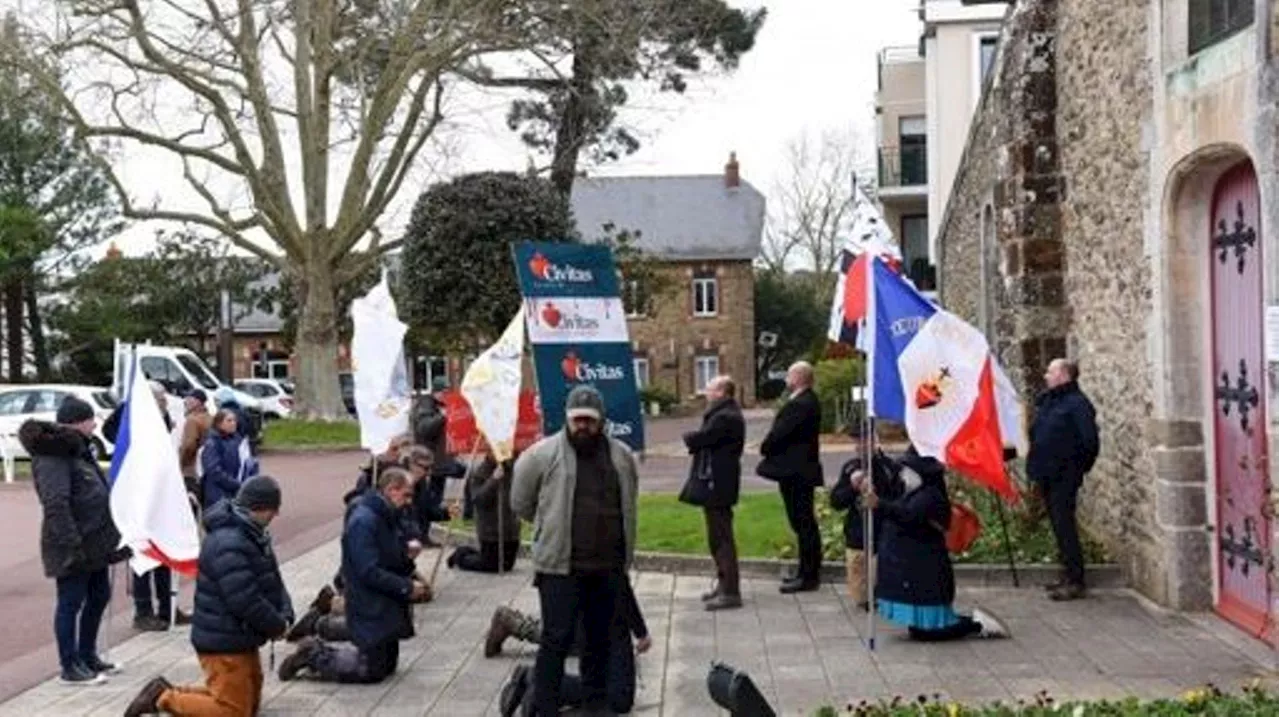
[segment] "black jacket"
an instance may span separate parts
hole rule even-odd
[[[1025,464],[1029,479],[1039,483],[1064,481],[1078,483],[1092,468],[1098,456],[1100,445],[1095,410],[1091,402],[1074,381],[1043,392],[1037,399],[1036,416],[1031,425],[1029,453]]]
[[[849,460],[842,467],[839,477],[830,492],[828,500],[831,508],[838,511],[846,511],[843,526],[846,548],[856,550],[864,550],[864,511],[860,492],[855,489],[852,483],[852,474],[862,469],[863,460],[860,456]],[[896,467],[891,460],[877,451],[877,455],[873,460],[876,469],[873,475],[873,485],[878,495],[890,495],[892,491],[891,485]],[[883,528],[882,515],[878,510],[873,512],[873,538],[878,546]]]
[[[491,457],[486,457],[484,461],[472,471],[469,479],[472,502],[475,508],[475,521],[477,537],[480,542],[508,542],[520,540],[520,523],[510,504],[513,461],[508,461],[504,467],[504,477],[494,478],[498,463]]]
[[[117,548],[121,537],[110,514],[108,481],[90,452],[85,438],[73,428],[43,421],[27,420],[19,429],[19,441],[31,457],[35,487],[42,507],[41,554],[45,575],[54,578],[89,573],[103,568],[125,556]]]
[[[702,473],[709,463],[711,481],[711,491],[704,507],[717,508],[733,507],[738,502],[741,479],[741,458],[744,449],[745,435],[745,424],[740,407],[735,399],[726,397],[709,405],[703,415],[703,423],[699,429],[684,434],[683,439],[693,457],[691,462],[689,480],[702,479]]]
[[[406,539],[401,530],[397,511],[377,492],[369,491],[357,498],[349,514],[341,540],[346,617],[354,645],[363,648],[375,647],[392,640],[406,639],[414,635],[411,610],[412,576],[415,568],[406,551]]]
[[[102,424],[102,434],[108,441],[114,444],[118,436],[121,421],[123,417],[123,411],[126,404],[122,401],[112,412]],[[174,427],[173,422],[169,415],[167,410],[161,408],[161,414],[167,431],[172,432]]]
[[[900,459],[901,465],[910,468],[920,475],[922,482],[919,488],[895,498],[881,497],[877,510],[882,520],[881,538],[877,542],[877,570],[875,592],[877,598],[914,605],[928,606],[947,605],[955,600],[955,583],[952,565],[945,543],[945,532],[950,522],[950,504],[945,483],[945,470],[935,459],[909,455]]]
[[[760,449],[764,459],[756,470],[760,476],[781,482],[796,482],[814,487],[821,487],[823,483],[823,472],[819,454],[819,436],[821,429],[821,407],[816,394],[812,389],[806,389],[787,401],[778,412],[773,424]]]
[[[231,501],[220,501],[205,513],[203,521],[207,532],[201,547],[192,621],[191,640],[197,653],[216,654],[254,652],[270,639],[281,636],[294,617],[291,602],[281,577],[269,534]]]
[[[415,443],[428,447],[432,450],[438,463],[443,462],[447,454],[447,418],[442,407],[435,397],[429,394],[425,394],[419,398],[414,408],[412,430]]]

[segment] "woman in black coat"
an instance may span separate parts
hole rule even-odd
[[[42,509],[41,554],[45,575],[56,580],[56,604],[54,628],[64,684],[90,684],[101,681],[101,673],[113,671],[114,666],[99,659],[95,649],[101,619],[110,597],[109,565],[124,558],[126,553],[117,549],[121,537],[110,515],[108,481],[90,452],[88,438],[94,427],[94,412],[86,402],[68,397],[58,411],[58,424],[30,420],[21,425],[17,438],[31,457],[34,482]]]
[[[955,593],[954,571],[946,545],[946,532],[950,523],[951,506],[947,492],[944,467],[937,460],[920,456],[912,446],[899,461],[896,484],[884,496],[867,486],[863,498],[882,520],[882,532],[876,547],[878,551],[875,594],[878,613],[888,621],[907,627],[910,638],[923,641],[943,641],[973,636],[1002,638],[1006,633],[994,618],[976,609],[972,617],[957,614],[953,608]]]

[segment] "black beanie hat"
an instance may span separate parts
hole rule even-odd
[[[242,484],[235,498],[236,504],[248,510],[276,510],[280,508],[282,499],[281,490],[277,482],[269,476],[261,475],[251,478]]]
[[[71,425],[94,419],[96,415],[92,407],[86,401],[74,396],[68,396],[59,407],[56,413],[56,422],[65,425]]]

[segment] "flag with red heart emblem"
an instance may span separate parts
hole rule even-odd
[[[1018,495],[1005,469],[1004,447],[1013,446],[1026,455],[1021,402],[992,354],[982,333],[955,315],[936,306],[876,257],[867,257],[866,348],[871,388],[867,408],[875,417],[903,423],[914,446],[923,455],[935,458],[958,472],[1012,500]]]

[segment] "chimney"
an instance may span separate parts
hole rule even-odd
[[[739,164],[736,156],[736,152],[731,152],[724,169],[724,183],[726,188],[738,188],[740,184]]]

